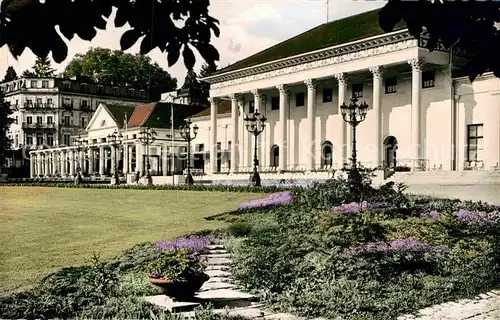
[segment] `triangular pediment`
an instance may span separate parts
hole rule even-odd
[[[114,118],[105,105],[101,103],[96,110],[93,115],[85,131],[94,131],[104,129],[115,128],[119,127]]]

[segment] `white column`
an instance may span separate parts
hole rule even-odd
[[[116,147],[112,145],[111,146],[111,166],[110,171],[113,175],[115,171],[115,165],[117,162],[117,156]]]
[[[70,164],[70,170],[69,175],[72,176],[75,172],[75,151],[73,150],[69,150]]]
[[[123,172],[125,176],[128,172],[129,174],[129,164],[128,166],[129,160],[129,152],[128,143],[127,145],[126,143],[122,145],[123,155]]]
[[[81,173],[82,175],[85,171],[85,153],[82,149],[81,151],[78,151],[79,160],[79,164],[81,169]]]
[[[36,161],[35,154],[31,153],[30,156],[30,178],[34,178],[36,174]]]
[[[347,129],[347,125],[343,118],[341,113],[340,106],[345,102],[347,103],[346,99],[347,95],[347,85],[348,77],[346,73],[340,73],[335,75],[335,77],[338,81],[338,114],[340,123],[338,124],[340,129],[340,136],[339,141],[340,145],[334,147],[340,150],[340,156],[337,160],[337,168],[343,168],[344,163],[348,163],[348,159],[349,157],[348,152],[350,149],[350,135]]]
[[[42,156],[40,152],[39,151],[36,155],[37,159],[37,174],[38,176],[43,175],[42,168]]]
[[[411,98],[412,102],[411,113],[411,151],[412,149],[411,156],[413,160],[412,169],[414,172],[417,169],[419,158],[420,160],[422,155],[421,150],[421,99],[422,77],[422,68],[424,64],[424,59],[412,59],[408,61],[412,68],[412,94]]]
[[[288,88],[285,84],[281,84],[277,86],[279,93],[279,119],[280,125],[279,129],[280,133],[279,154],[279,171],[284,171],[287,169],[288,151],[288,144],[287,125],[288,117],[287,110],[288,92]]]
[[[210,99],[211,111],[210,115],[211,119],[210,143],[210,168],[211,173],[215,173],[217,170],[217,115],[218,111],[217,102],[215,98],[211,97]]]
[[[100,146],[99,149],[99,173],[102,177],[105,173],[105,150],[104,146]]]
[[[163,176],[167,176],[168,160],[168,144],[163,144],[162,147],[161,157],[162,161]]]
[[[61,151],[60,155],[61,169],[61,176],[65,176],[66,174],[66,168],[67,160],[66,158],[67,156],[65,151]]]
[[[382,117],[381,96],[383,73],[383,66],[377,66],[369,69],[373,75],[373,112],[375,119],[375,125],[374,138],[375,146],[377,151],[373,158],[373,162],[374,167],[382,166],[382,138]]]
[[[143,154],[144,154],[143,150],[143,146],[141,143],[137,143],[139,144],[136,144],[136,172],[138,171],[140,174],[141,177],[145,171],[142,170],[146,168],[143,168]]]
[[[309,79],[305,81],[307,88],[307,129],[306,138],[305,142],[307,147],[306,164],[306,170],[311,171],[315,169],[315,153],[316,149],[315,128],[315,118],[316,92],[316,88],[317,82],[313,79]]]
[[[93,173],[94,163],[94,149],[90,147],[88,150],[88,154],[89,162],[88,160],[89,165],[88,169],[88,173],[91,174]]]
[[[230,161],[231,161],[230,168],[230,172],[233,173],[238,172],[239,147],[238,130],[238,113],[239,109],[238,102],[238,97],[235,93],[230,96],[231,100],[231,118],[232,126],[231,131],[231,151],[230,149],[231,154]]]
[[[44,161],[43,172],[44,176],[47,176],[49,173],[49,158],[48,153],[44,153],[43,155]]]

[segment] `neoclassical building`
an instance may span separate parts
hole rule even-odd
[[[211,107],[192,118],[200,128],[200,133],[194,141],[195,166],[210,174],[221,172],[231,173],[248,172],[252,165],[253,141],[245,128],[244,115],[258,110],[267,117],[266,128],[259,137],[258,150],[261,170],[265,172],[311,172],[340,168],[349,161],[351,153],[351,130],[342,117],[339,106],[354,97],[369,104],[366,120],[357,127],[358,160],[367,167],[406,167],[413,171],[426,170],[459,171],[469,169],[498,170],[500,158],[500,81],[491,74],[484,74],[473,82],[456,74],[456,69],[467,61],[467,53],[460,49],[460,42],[454,45],[451,52],[439,45],[431,52],[423,47],[427,39],[425,35],[419,40],[414,39],[403,24],[398,25],[395,31],[385,34],[378,25],[378,16],[375,10],[321,25],[222,69],[202,80],[210,83]]]
[[[83,176],[110,177],[114,172],[116,163],[119,173],[125,175],[130,174],[144,176],[149,162],[151,174],[156,182],[161,183],[161,177],[171,175],[175,169],[182,170],[186,165],[186,142],[180,135],[179,128],[189,116],[200,111],[202,107],[189,105],[160,102],[134,106],[113,105],[101,103],[97,108],[84,131],[78,135],[73,135],[68,145],[64,146],[30,151],[31,177],[70,178],[76,175],[78,168]],[[149,129],[156,132],[153,140],[145,134]],[[175,126],[172,130],[172,120]]]

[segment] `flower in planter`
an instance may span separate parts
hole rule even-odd
[[[192,236],[188,236],[179,238],[172,240],[166,241],[162,241],[155,243],[154,247],[166,251],[183,250],[187,250],[191,252],[196,252],[198,253],[204,251],[207,247],[215,242],[216,238],[212,236],[196,236],[190,235]]]
[[[265,198],[253,200],[251,200],[240,205],[239,208],[241,210],[260,208],[271,206],[293,204],[293,197],[292,192],[288,191],[284,191],[282,192],[274,193]]]
[[[425,220],[438,221],[442,219],[442,214],[436,211],[431,211],[429,212],[425,212],[420,214],[420,218]]]
[[[447,253],[450,249],[445,246],[433,246],[426,244],[411,237],[408,238],[398,239],[387,242],[383,241],[367,243],[359,246],[353,246],[346,249],[346,253],[351,256],[370,255],[379,253],[388,254],[424,253]]]
[[[477,211],[473,211],[465,209],[460,209],[459,211],[454,213],[454,216],[457,221],[468,224],[486,225],[500,223],[500,211],[486,212]]]

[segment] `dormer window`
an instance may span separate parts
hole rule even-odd
[[[114,91],[114,95],[119,95],[120,91],[119,93],[119,88],[118,87],[114,87],[113,89]]]
[[[131,88],[129,90],[128,88],[129,93],[129,97],[130,95],[131,97],[135,96],[135,90]]]
[[[81,86],[81,88],[82,92],[86,92],[88,91],[88,87],[86,83],[82,83]]]
[[[97,93],[103,93],[104,89],[103,85],[97,85]]]
[[[141,89],[140,92],[141,97],[144,98],[145,98],[146,94],[144,89]]]

